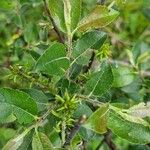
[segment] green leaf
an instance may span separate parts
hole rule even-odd
[[[84,125],[84,127],[92,130],[100,134],[102,134],[106,132],[107,132],[107,120],[108,116],[109,106],[108,104],[103,104],[105,105],[100,106],[100,108],[95,111],[88,119]]]
[[[48,102],[48,98],[42,91],[35,89],[22,89],[22,91],[23,91],[30,95],[37,104],[39,112],[40,111],[42,111],[46,109],[47,107]]]
[[[4,112],[2,113],[0,113],[0,123],[6,123],[6,119],[7,121],[9,117],[10,118],[12,112],[12,108],[6,104],[1,104],[0,107],[0,112]],[[12,120],[11,118],[10,121],[7,122],[11,122],[11,120],[14,121],[15,119]],[[7,110],[7,111],[6,112],[6,110]]]
[[[81,31],[83,32],[93,28],[101,28],[106,26],[115,20],[119,14],[119,12],[115,10],[111,9],[110,11],[106,6],[102,6],[98,5],[99,6],[96,6],[94,10],[86,17],[81,20],[78,25],[77,30]]]
[[[61,0],[49,0],[49,5],[50,11],[54,20],[61,31],[66,32],[66,28],[64,16],[64,8],[63,1]]]
[[[16,137],[16,138],[9,140],[6,145],[1,149],[4,150],[18,150],[18,149],[21,145],[23,142],[23,140],[25,136],[28,132],[29,131],[25,132],[27,131],[24,132]]]
[[[86,33],[77,41],[73,50],[73,55],[75,59],[74,62],[78,63],[79,64],[83,64],[81,65],[88,63],[89,60],[91,56],[88,54],[90,51],[90,49],[97,49],[101,48],[101,47],[105,41],[107,37],[106,33],[99,31],[93,30],[95,31],[88,32]],[[87,54],[88,56],[85,55]]]
[[[24,26],[24,31],[23,29],[24,33],[24,37],[25,41],[29,44],[34,43],[37,41],[38,37],[38,30],[36,24],[32,22],[28,23],[27,22]]]
[[[19,150],[17,149],[21,150],[25,150],[28,149],[29,145],[31,141],[30,141],[32,134],[33,133],[29,131],[32,129],[28,128],[20,134],[18,135],[14,138],[8,141],[4,147],[3,146],[2,150]],[[30,136],[30,140],[29,138]]]
[[[71,30],[73,31],[77,26],[80,19],[81,13],[81,4],[82,0],[71,0]]]
[[[10,141],[4,146],[2,150],[18,150],[18,149],[21,145],[23,142],[23,138],[19,138],[21,139],[14,139]]]
[[[78,118],[77,119],[81,117],[82,115],[86,115],[86,117],[89,117],[93,112],[89,106],[84,103],[80,103],[79,105],[78,103],[77,109],[74,113],[73,117],[74,115],[74,118]]]
[[[113,76],[110,64],[109,64],[106,62],[104,62],[101,66],[101,70],[98,72],[94,73],[89,81],[88,80],[85,86],[85,90],[89,93],[90,92],[89,96],[90,95],[100,96],[104,94],[111,88],[113,81]]]
[[[18,150],[29,150],[31,147],[32,139],[34,130],[33,132],[33,130],[31,131],[24,137],[23,142],[20,146]]]
[[[128,109],[122,109],[122,110],[118,108],[111,105],[110,104],[110,108],[115,111],[126,120],[128,120],[128,121],[136,123],[141,124],[144,126],[149,126],[149,123],[143,119],[141,118],[143,117],[138,116],[134,116],[129,114],[128,111]]]
[[[66,52],[66,48],[63,44],[57,43],[53,43],[55,44],[52,44],[38,60],[36,64],[36,70],[38,71],[42,71],[51,75],[63,76],[64,75],[66,70],[68,69],[69,65],[69,59],[65,56],[67,55]]]
[[[50,11],[54,19],[54,20],[61,31],[66,32],[66,19],[69,19],[69,22],[71,22],[71,29],[72,31],[76,28],[78,23],[80,19],[81,13],[81,0],[72,0],[69,2],[68,0],[70,8],[69,9],[71,10],[68,10],[68,6],[67,9],[65,6],[67,5],[64,5],[63,0],[49,0],[49,5]],[[65,18],[66,13],[67,15]]]
[[[30,51],[26,51],[35,59],[33,60],[38,60],[40,56],[41,55],[37,52],[33,50],[28,50]]]
[[[113,74],[114,78],[113,87],[123,87],[130,84],[131,83],[135,80],[136,76],[136,74],[135,74],[133,69],[126,66],[113,66],[112,69]]]
[[[41,132],[36,132],[38,133],[34,134],[32,144],[32,149],[35,150],[54,150],[54,149],[50,141],[47,136],[43,133]]]
[[[80,86],[74,82],[70,80],[69,80],[66,78],[62,78],[57,84],[57,85],[60,90],[62,94],[62,96],[64,92],[65,94],[66,90],[71,94],[73,94],[79,91],[80,90]]]
[[[16,6],[16,2],[14,1],[5,0],[1,0],[0,3],[0,8],[4,10],[11,10]]]
[[[142,102],[137,105],[133,105],[135,106],[129,107],[131,108],[127,110],[127,113],[131,115],[136,117],[137,116],[141,118],[150,117],[150,102],[149,102],[146,104],[143,102]]]
[[[65,22],[67,30],[67,35],[70,35],[71,33],[71,4],[70,0],[69,1],[67,0],[62,0],[64,4],[64,14]]]
[[[137,64],[138,58],[141,54],[142,52],[142,42],[141,41],[137,41],[132,50],[133,58],[135,64]]]
[[[27,94],[23,92],[20,91],[7,88],[1,88],[0,91],[0,101],[1,109],[3,109],[3,113],[1,113],[0,118],[0,120],[8,117],[13,113],[16,117],[19,123],[30,123],[34,120],[38,118],[36,117],[37,113],[37,106],[33,99]]]
[[[129,121],[125,119],[121,116],[115,112],[113,111],[111,111],[109,115],[108,121],[107,125],[109,129],[111,129],[112,132],[120,137],[129,141],[130,142],[140,144],[145,144],[150,143],[150,127],[144,126],[144,125]]]
[[[7,127],[7,128],[2,127],[1,129],[0,127],[0,143],[4,144],[5,143],[13,137],[15,136],[16,132],[15,130]]]

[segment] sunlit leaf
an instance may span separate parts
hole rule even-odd
[[[131,107],[131,108],[127,110],[127,113],[131,115],[137,117],[135,116],[143,118],[148,117],[150,116],[150,105],[149,101],[146,105],[143,101],[142,103],[140,103]]]
[[[85,127],[94,131],[101,134],[105,133],[107,130],[107,119],[109,111],[109,105],[107,104],[103,104],[105,105],[100,106],[100,108],[95,111],[88,119],[84,125],[84,127]]]
[[[128,67],[129,66],[121,66],[115,65],[117,66],[113,66],[112,69],[113,74],[114,78],[113,87],[122,87],[128,85],[133,82],[136,78],[136,75],[133,69]]]
[[[34,134],[33,138],[32,145],[33,150],[54,150],[54,149],[50,141],[47,136],[43,133],[41,132],[37,132],[39,133]]]
[[[108,123],[107,123],[109,130],[110,128],[112,132],[120,137],[129,141],[130,142],[134,143],[143,144],[150,143],[150,128],[149,126],[145,126],[142,124],[137,123],[129,121],[123,118],[123,116],[121,116],[117,113],[113,111],[112,110],[109,114],[109,116]]]
[[[80,21],[78,27],[76,28],[80,31],[84,31],[94,28],[101,28],[106,26],[115,20],[119,14],[119,12],[115,10],[111,9],[110,11],[106,6],[97,5],[99,6],[96,6],[94,10],[87,16]]]

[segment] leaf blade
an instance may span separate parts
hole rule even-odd
[[[88,119],[84,125],[85,128],[90,129],[100,134],[102,134],[106,132],[107,132],[107,121],[108,115],[109,105],[107,104],[102,105],[104,106],[100,106],[100,108],[95,111]]]
[[[98,5],[99,6],[96,6],[94,10],[86,17],[84,18],[80,21],[78,26],[77,29],[78,30],[82,32],[86,31],[92,28],[101,28],[106,26],[116,19],[116,18],[119,14],[118,11],[116,11],[112,9],[109,12],[109,10],[106,6],[102,6]]]
[[[62,76],[68,68],[70,63],[69,64],[69,59],[65,56],[67,55],[66,52],[66,48],[63,44],[57,43],[53,43],[44,53],[38,60],[35,66],[36,71],[44,71],[44,72],[49,74],[52,75]]]
[[[72,53],[75,59],[74,62],[77,62],[78,64],[82,64],[82,65],[87,63],[88,62],[88,58],[84,63],[83,61],[84,57],[85,57],[87,56],[83,56],[91,50],[89,49],[98,49],[102,46],[105,41],[107,37],[106,33],[104,32],[102,32],[94,30],[95,31],[88,32],[86,33],[77,41],[73,50],[73,53]],[[90,56],[89,57],[90,59]]]
[[[48,138],[45,134],[41,132],[36,132],[38,133],[34,134],[32,142],[32,149],[35,150],[54,150],[54,149],[49,139]]]
[[[7,88],[1,88],[0,91],[0,103],[7,106],[7,107],[4,108],[6,112],[8,110],[8,106],[11,110],[7,115],[9,115],[14,114],[18,120],[18,122],[22,124],[23,123],[29,123],[36,119],[37,111],[37,106],[33,99],[27,94],[23,92],[20,91]],[[23,104],[25,105],[22,105]]]
[[[105,93],[111,88],[113,81],[113,76],[110,64],[109,64],[106,62],[104,62],[101,67],[101,70],[98,72],[94,73],[94,74],[89,81],[88,80],[85,86],[86,91],[91,93],[89,95],[89,96],[94,95],[96,96],[100,96]]]
[[[111,129],[112,132],[122,138],[125,139],[130,142],[138,144],[146,144],[150,142],[150,128],[134,122],[131,122],[125,119],[121,116],[115,112],[113,111],[111,111],[109,115],[108,123],[107,125],[109,129]]]

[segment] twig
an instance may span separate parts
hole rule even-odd
[[[53,89],[53,85],[49,83],[44,83],[42,80],[34,78],[31,74],[31,76],[25,73],[24,70],[16,69],[15,69],[12,67],[10,67],[10,69],[12,73],[13,74],[18,76],[23,79],[24,79],[34,84],[34,85],[38,86],[43,89],[46,90],[50,91],[51,93],[55,95],[56,91],[54,87]]]
[[[110,131],[108,131],[105,135],[104,137],[105,141],[104,139],[105,142],[108,146],[110,150],[117,150],[116,145],[113,143],[112,139],[112,135]]]
[[[86,116],[84,115],[80,117],[80,118],[75,124],[73,128],[70,132],[70,133],[66,139],[65,143],[64,143],[63,147],[65,147],[69,145],[70,145],[71,142],[75,135],[79,130],[81,126],[85,121],[86,120]]]
[[[101,142],[97,147],[96,150],[99,150],[104,142],[107,144],[110,150],[117,150],[116,146],[113,142],[112,139],[112,135],[110,131],[108,131],[104,136],[104,138]]]
[[[23,132],[13,139],[12,138],[12,142],[15,142],[20,140],[24,138],[31,130],[35,128],[36,129],[43,124],[43,123],[46,119],[47,117],[50,113],[52,109],[53,108],[49,108],[48,111],[42,116],[37,118],[39,119],[33,124],[23,131]],[[6,144],[6,148],[7,146],[9,142]]]
[[[52,17],[51,13],[48,7],[46,0],[43,0],[45,9],[50,20],[54,28],[54,29],[58,36],[61,43],[64,43],[64,40],[55,22],[53,18]]]

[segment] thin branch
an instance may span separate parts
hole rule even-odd
[[[110,150],[117,150],[116,146],[113,142],[112,139],[112,135],[110,131],[109,131],[105,134],[104,139],[105,143],[107,144]]]
[[[79,130],[81,126],[85,121],[86,120],[86,116],[84,115],[82,116],[81,116],[79,120],[76,122],[74,126],[70,132],[70,133],[66,139],[65,143],[64,143],[63,147],[65,147],[69,145],[70,145],[71,142],[74,137]]]
[[[112,135],[110,131],[108,131],[104,136],[104,138],[97,147],[96,150],[100,150],[101,147],[104,143],[105,142],[109,148],[111,150],[117,150],[117,148],[115,144],[113,143],[112,139]]]
[[[11,71],[13,75],[16,75],[22,79],[23,79],[30,82],[30,83],[35,85],[41,88],[42,89],[50,91],[51,93],[55,95],[56,91],[56,90],[51,83],[46,83],[41,80],[42,79],[37,78],[33,77],[35,76],[29,75],[23,70],[18,68],[17,69],[12,67],[10,67],[10,71]]]
[[[52,17],[51,13],[48,7],[46,0],[43,0],[45,9],[50,20],[54,28],[54,29],[58,36],[61,43],[64,43],[64,40],[55,22],[53,18]]]

